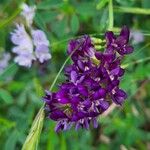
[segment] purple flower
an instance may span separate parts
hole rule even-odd
[[[105,34],[107,47],[106,52],[113,53],[115,52],[113,51],[116,51],[121,55],[129,54],[133,52],[133,47],[128,44],[129,40],[129,33],[130,33],[128,28],[125,26],[124,26],[121,31],[119,36],[117,38],[112,31],[105,32],[107,33]]]
[[[127,97],[127,94],[123,90],[119,88],[120,80],[124,73],[124,69],[121,68],[121,61],[124,55],[129,53],[128,49],[129,45],[128,46],[129,31],[125,26],[121,31],[120,36],[116,38],[113,32],[106,32],[106,47],[104,52],[99,52],[95,49],[92,41],[90,37],[86,35],[78,39],[72,40],[69,42],[67,51],[69,55],[73,52],[72,56],[73,64],[72,64],[65,68],[65,74],[67,78],[65,82],[60,85],[58,91],[52,93],[47,91],[45,97],[43,98],[46,103],[46,109],[48,113],[49,118],[57,122],[55,130],[58,132],[62,130],[67,130],[74,126],[76,130],[82,128],[89,129],[91,123],[94,127],[98,127],[97,117],[101,114],[108,109],[110,104],[114,103],[118,105],[122,105],[124,101]],[[77,49],[75,53],[73,49]],[[120,55],[115,54],[119,53]]]

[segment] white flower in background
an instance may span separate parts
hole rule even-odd
[[[32,30],[32,34],[33,42],[35,46],[35,54],[37,58],[38,58],[41,63],[42,63],[47,60],[51,58],[51,54],[49,52],[49,47],[48,49],[49,43],[49,41],[48,41],[44,32],[40,30]]]
[[[3,71],[8,65],[10,58],[11,58],[9,53],[3,53],[0,58],[0,73],[4,72]]]
[[[42,44],[48,46],[49,46],[49,41],[48,41],[46,36],[44,32],[41,30],[32,30],[32,34],[33,42],[35,46],[42,45]]]
[[[50,55],[48,46],[44,45],[38,45],[35,49],[35,54],[37,58],[38,58],[41,63],[42,63],[47,60],[51,59],[51,53]]]
[[[38,59],[40,63],[44,63],[43,62],[48,60],[51,59],[51,55],[49,52],[49,42],[45,34],[42,30],[36,29],[35,30],[32,26],[33,19],[35,15],[35,6],[33,7],[28,6],[27,4],[23,4],[22,7],[23,10],[21,14],[25,19],[27,24],[26,28],[27,26],[29,33],[27,32],[25,27],[23,24],[19,25],[19,24],[16,25],[16,29],[11,34],[11,40],[14,45],[15,43],[15,47],[12,50],[13,52],[17,54],[17,55],[14,60],[17,63],[22,66],[29,67],[31,67],[33,60],[34,60]],[[30,32],[31,34],[31,35],[29,34]]]
[[[36,7],[34,6],[28,6],[28,5],[24,3],[22,6],[22,11],[21,15],[25,18],[26,22],[29,27],[32,25],[34,16],[35,16],[35,11]]]
[[[33,59],[34,61],[35,59],[35,57],[33,53],[33,45],[32,40],[28,33],[26,31],[24,25],[18,25],[17,23],[15,31],[11,33],[11,41],[16,45],[12,50],[13,52],[17,54],[17,55],[14,60],[17,63],[22,66],[29,67],[31,67]]]
[[[33,54],[27,51],[26,52],[24,51],[25,52],[20,55],[16,56],[14,61],[20,65],[20,66],[31,67],[33,59],[34,61],[35,59],[35,58]]]
[[[137,44],[143,42],[144,40],[144,36],[142,32],[138,31],[132,31],[130,37],[132,41],[133,44]]]
[[[19,25],[18,23],[16,26],[16,30],[15,28],[14,32],[11,33],[11,40],[13,43],[13,44],[17,45],[17,46],[13,48],[13,52],[18,54],[25,50],[32,52],[33,52],[33,45],[32,40],[28,33],[27,33],[23,24]]]

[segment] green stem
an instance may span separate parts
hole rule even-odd
[[[109,12],[109,19],[108,30],[112,30],[114,25],[114,21],[113,10],[113,0],[109,0],[108,6]]]
[[[123,13],[127,13],[138,14],[146,15],[150,15],[150,9],[136,8],[130,7],[132,8],[128,7],[121,7],[115,6],[114,9],[115,12]]]
[[[30,146],[30,150],[35,150],[37,147],[38,142],[41,132],[43,125],[45,115],[44,112],[44,108],[45,104],[43,104],[43,105],[40,109],[34,120],[32,124],[32,126],[30,130],[29,134],[26,139],[26,140],[23,145],[22,150],[28,150]],[[60,69],[53,82],[50,88],[50,90],[52,90],[58,78],[66,64],[75,51],[80,47],[82,43],[78,45],[67,58]]]
[[[19,7],[18,7],[16,11],[8,18],[7,19],[2,21],[1,23],[0,21],[0,28],[2,28],[6,26],[11,22],[12,22],[15,17],[20,13],[22,9]],[[22,3],[21,4],[25,2],[27,0],[22,0]]]
[[[132,65],[142,63],[146,61],[150,60],[150,57],[145,57],[147,58],[140,59],[136,61],[131,62],[123,65],[120,66],[125,69],[126,68]]]

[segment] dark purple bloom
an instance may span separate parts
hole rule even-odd
[[[128,44],[129,40],[129,33],[130,33],[128,28],[125,26],[124,26],[121,31],[119,36],[117,38],[112,31],[105,32],[107,33],[105,34],[107,47],[106,52],[113,53],[116,51],[121,55],[129,54],[133,52],[133,47]]]
[[[66,81],[60,85],[58,92],[46,92],[45,98],[43,98],[46,103],[46,109],[49,114],[49,118],[57,122],[55,130],[58,132],[62,130],[68,130],[74,125],[76,130],[82,128],[89,129],[91,123],[95,128],[98,126],[97,119],[98,116],[108,109],[110,104],[114,103],[118,105],[122,105],[124,101],[127,97],[127,94],[123,90],[119,88],[120,80],[124,73],[124,69],[121,66],[121,61],[124,55],[129,53],[133,51],[132,47],[128,45],[129,35],[129,30],[125,26],[121,31],[120,35],[117,37],[110,31],[106,33],[106,48],[104,52],[99,52],[95,49],[92,41],[90,37],[86,35],[78,39],[71,40],[68,45],[68,54],[72,54],[73,65],[72,64],[65,68]],[[74,48],[76,50],[74,53]],[[119,53],[120,55],[116,54]]]

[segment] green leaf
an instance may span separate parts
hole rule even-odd
[[[36,92],[36,94],[40,97],[42,97],[44,95],[44,91],[41,85],[39,80],[37,78],[33,78],[35,79],[32,81],[34,81],[34,85]]]
[[[96,7],[98,10],[102,9],[109,1],[110,0],[99,0],[99,2]]]
[[[58,0],[53,1],[47,0],[43,1],[42,0],[39,4],[38,2],[37,9],[45,10],[52,9],[56,8],[54,9],[58,8],[57,9],[63,5],[62,1]]]
[[[10,134],[7,140],[6,141],[4,150],[15,150],[15,148],[18,138],[18,134],[17,130],[13,130],[15,131],[10,132]]]
[[[12,128],[16,126],[16,123],[6,119],[7,118],[0,117],[0,136],[3,135],[4,132],[7,131]]]
[[[149,0],[142,0],[141,2],[143,7],[146,8],[150,8],[150,4]]]
[[[15,76],[14,75],[17,71],[18,70],[18,66],[14,63],[10,64],[0,75],[0,81],[2,81],[9,77]]]
[[[42,30],[46,32],[46,25],[44,21],[43,20],[43,15],[42,17],[40,13],[37,13],[35,17],[35,22],[39,28],[43,29]]]
[[[44,111],[43,107],[42,107],[36,117],[33,123],[30,131],[28,136],[27,137],[25,142],[22,148],[22,150],[35,150],[37,149],[39,137],[43,126],[43,122],[44,118],[45,114],[44,116]]]
[[[76,10],[80,15],[87,16],[88,18],[94,15],[95,15],[95,10],[96,12],[95,8],[95,4],[93,2],[89,1],[90,2],[82,2],[78,3],[78,7],[77,5]]]
[[[106,29],[108,22],[107,23],[108,15],[108,10],[106,9],[105,8],[101,15],[100,24],[100,29],[102,30]]]
[[[73,33],[74,33],[78,32],[79,28],[79,20],[77,15],[73,15],[71,19],[71,29]]]
[[[48,125],[49,129],[48,137],[47,144],[47,148],[45,149],[50,150],[55,150],[56,146],[60,143],[57,141],[59,141],[58,137],[55,131],[54,132],[55,124],[53,121],[49,121]]]
[[[7,104],[12,104],[13,102],[13,98],[9,92],[3,89],[0,89],[0,100],[2,100]]]
[[[61,136],[61,150],[67,150],[67,147],[65,138],[63,134]]]
[[[67,26],[68,22],[68,21],[66,17],[63,17],[60,21],[56,23],[57,22],[52,22],[51,24],[53,32],[60,38],[61,36],[61,38],[65,36],[66,36],[66,35],[68,31],[66,29],[68,25]]]

